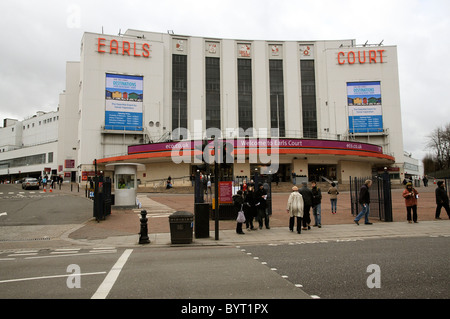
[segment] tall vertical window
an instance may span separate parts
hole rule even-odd
[[[172,130],[179,128],[187,128],[187,55],[178,55],[174,54],[172,57]],[[174,136],[173,139],[180,139],[180,136]]]
[[[277,128],[277,136],[282,137],[286,136],[285,131],[284,101],[284,92],[283,69],[283,60],[269,60],[269,67],[270,89],[270,109],[271,127],[272,129]]]
[[[206,62],[205,60],[206,68],[206,129],[211,128],[221,128],[221,117],[220,110],[221,106],[220,99],[220,58],[206,57]]]
[[[306,138],[317,138],[317,121],[316,98],[315,73],[315,67],[314,60],[300,60],[301,77],[302,97],[302,105],[303,127],[303,136]]]
[[[249,128],[253,127],[252,106],[252,72],[251,59],[238,59],[238,108],[239,128],[241,128],[245,131]]]

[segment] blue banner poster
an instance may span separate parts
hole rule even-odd
[[[347,92],[349,111],[349,133],[370,133],[383,132],[382,104],[381,91],[381,86],[380,82],[354,82],[350,83],[347,83]]]
[[[105,117],[105,130],[112,130],[141,131],[143,130],[143,77],[139,76],[135,76],[111,74],[106,74]]]

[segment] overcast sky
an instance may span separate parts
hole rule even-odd
[[[404,149],[418,159],[422,159],[425,154],[426,137],[434,128],[450,123],[449,111],[450,97],[450,0],[379,0],[375,1],[351,0],[280,0],[276,1],[260,0],[200,0],[192,1],[178,0],[140,1],[136,0],[120,1],[111,0],[105,1],[23,0],[5,1],[0,2],[1,43],[0,48],[0,120],[7,118],[23,119],[33,115],[38,111],[53,111],[57,109],[59,95],[65,88],[65,61],[79,61],[80,45],[83,32],[95,32],[115,35],[128,29],[162,32],[172,30],[177,34],[207,37],[258,40],[315,40],[356,39],[357,44],[384,42],[384,45],[398,45],[398,51],[404,145]]]

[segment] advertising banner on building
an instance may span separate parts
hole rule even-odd
[[[143,77],[139,76],[135,76],[111,74],[106,74],[105,117],[105,130],[116,130],[139,131],[143,130]]]
[[[354,82],[350,83],[347,83],[347,92],[349,111],[349,133],[365,133],[382,132],[383,130],[382,107],[381,86],[380,82]]]

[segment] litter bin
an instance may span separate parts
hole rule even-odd
[[[210,204],[208,203],[195,203],[195,222],[194,227],[195,237],[198,238],[209,238],[209,230]]]
[[[192,243],[193,225],[193,219],[194,215],[192,213],[183,211],[178,211],[169,216],[170,229],[171,233],[171,240],[172,244],[188,244]]]

